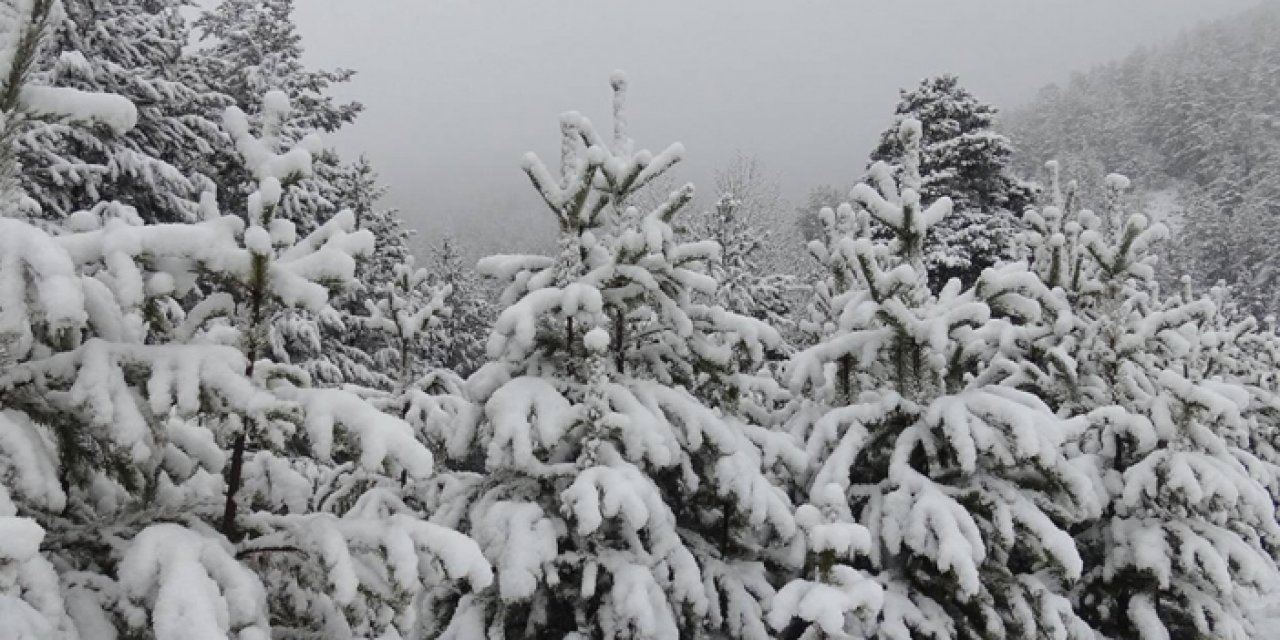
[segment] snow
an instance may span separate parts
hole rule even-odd
[[[557,535],[554,524],[536,504],[507,501],[498,501],[484,506],[483,515],[474,534],[485,554],[498,569],[497,576],[500,597],[504,601],[513,603],[529,599],[534,595],[538,584],[552,568],[558,554]]]
[[[485,405],[484,412],[489,417],[492,430],[492,439],[488,447],[488,465],[492,468],[501,468],[511,465],[536,472],[544,466],[534,450],[551,446],[563,436],[577,417],[577,412],[549,382],[541,378],[523,377],[512,380],[493,393]]]
[[[83,122],[97,123],[106,126],[116,135],[122,135],[135,127],[138,119],[137,110],[132,102],[123,97],[112,94],[88,92],[66,87],[54,87],[27,85],[22,88],[19,99],[24,109],[38,115]]]
[[[40,544],[45,534],[44,530],[32,519],[3,514],[0,518],[0,556],[11,561],[24,561],[36,555],[39,551]]]
[[[401,419],[383,413],[356,395],[335,389],[312,389],[290,388],[276,391],[284,398],[296,401],[301,405],[305,416],[304,424],[314,454],[321,459],[331,459],[335,441],[335,426],[340,425],[355,437],[359,447],[359,463],[367,470],[378,471],[390,462],[415,477],[426,477],[432,473],[433,457],[430,451],[414,437],[412,427]]]
[[[33,503],[53,512],[60,512],[66,506],[66,496],[59,479],[60,461],[50,433],[24,414],[14,410],[2,410],[0,416],[0,470],[5,470],[6,486],[0,486],[0,517],[14,515],[5,511],[3,504],[8,501],[8,492],[15,490]],[[21,558],[31,554],[9,553],[9,557]],[[0,536],[0,540],[10,541],[9,536]]]
[[[884,595],[881,586],[862,573],[847,566],[839,565],[832,569],[832,584],[795,581],[782,588],[774,598],[768,617],[770,626],[779,631],[786,627],[794,617],[813,623],[826,634],[832,637],[853,637],[846,632],[846,614],[851,613],[861,620],[863,625],[869,625],[882,607]]]
[[[617,466],[599,466],[581,471],[571,486],[562,492],[562,498],[571,510],[577,523],[576,529],[580,535],[590,534],[602,526],[605,518],[619,517],[630,530],[657,529],[674,518],[652,481],[632,465],[622,464]]]
[[[235,630],[237,638],[267,639],[269,634],[264,590],[257,576],[238,563],[230,552],[216,541],[175,524],[158,524],[145,529],[132,539],[119,568],[120,582],[130,599],[146,605],[151,611],[151,628],[158,640],[227,640]]]
[[[584,345],[590,350],[600,352],[607,350],[609,343],[609,336],[607,331],[597,326],[586,333],[584,337]]]

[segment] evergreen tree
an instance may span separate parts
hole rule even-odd
[[[275,91],[283,92],[293,107],[284,121],[273,123],[269,138],[283,145],[305,145],[313,155],[313,173],[292,185],[282,198],[285,214],[305,234],[341,209],[336,184],[344,180],[344,169],[333,152],[323,149],[314,133],[332,132],[354,120],[363,108],[359,103],[340,103],[326,92],[335,83],[347,82],[355,73],[350,70],[309,70],[302,62],[302,42],[292,18],[293,0],[223,0],[196,20],[193,26],[203,45],[193,53],[192,67],[207,90],[221,93],[248,115],[252,124],[261,126],[260,96]],[[227,147],[215,161],[218,182],[225,187],[218,193],[220,205],[233,210],[240,209],[251,188],[227,189],[225,185],[251,185],[251,177],[235,173],[242,170],[236,149]]]
[[[1104,498],[1102,516],[1076,534],[1086,565],[1077,596],[1081,614],[1106,636],[1148,639],[1182,637],[1261,638],[1249,615],[1257,599],[1272,595],[1278,575],[1267,546],[1278,533],[1273,500],[1274,472],[1255,455],[1273,422],[1264,389],[1239,349],[1254,321],[1229,322],[1220,303],[1186,293],[1162,297],[1154,280],[1152,244],[1167,233],[1161,224],[1150,224],[1144,215],[1125,215],[1119,204],[1128,179],[1114,174],[1107,181],[1111,195],[1101,216],[1075,207],[1052,180],[1050,206],[1028,213],[1036,270],[1071,296],[1076,313],[1073,331],[1055,347],[1059,355],[1024,382],[1042,387],[1065,412],[1087,415],[1089,425],[1072,444],[1077,460],[1092,466]]]
[[[442,318],[439,330],[428,345],[427,361],[431,366],[449,370],[465,377],[476,371],[484,363],[487,332],[494,320],[495,310],[491,301],[496,292],[482,282],[473,268],[466,264],[456,239],[445,236],[432,250],[431,274],[432,282],[449,290],[445,300],[451,311],[447,317]]]
[[[924,206],[921,196],[921,124],[906,118],[898,131],[898,179],[884,162],[871,167],[872,185],[858,185],[851,194],[857,205],[821,212],[827,238],[811,247],[831,275],[817,287],[815,315],[823,316],[824,340],[794,356],[789,380],[796,398],[788,428],[803,441],[814,462],[805,504],[797,514],[810,553],[804,576],[785,586],[775,599],[769,622],[792,637],[957,638],[1094,637],[1065,595],[1084,567],[1068,530],[1096,514],[1098,505],[1089,476],[1062,456],[1061,444],[1080,427],[1079,421],[1060,418],[1039,398],[1004,381],[1022,368],[1028,342],[1068,329],[1069,309],[1018,263],[985,272],[972,289],[953,281],[936,295],[929,291],[925,244],[928,230],[950,213],[951,201],[943,196]],[[893,233],[890,241],[873,239],[872,221]]]
[[[414,276],[413,258],[409,246],[410,231],[405,229],[397,210],[378,207],[378,202],[385,192],[371,164],[362,157],[335,176],[334,185],[340,209],[352,211],[358,228],[371,232],[380,250],[362,258],[357,263],[355,285],[339,294],[332,305],[337,313],[319,318],[319,351],[325,357],[313,361],[331,364],[322,379],[326,382],[351,384],[390,392],[407,378],[420,373],[416,368],[423,342],[415,337],[409,364],[416,367],[402,372],[402,333],[394,323],[395,313],[388,305],[395,306],[394,299],[423,295],[430,300],[433,294],[421,292],[424,283]],[[394,324],[369,319],[370,304],[383,319],[390,318]]]
[[[732,312],[766,321],[780,330],[790,322],[790,293],[794,286],[794,277],[771,268],[763,259],[763,248],[768,244],[770,232],[754,223],[748,212],[732,193],[725,193],[718,199],[713,210],[703,214],[690,231],[691,237],[713,239],[721,248],[721,258],[712,265],[711,274],[719,284],[714,297],[715,303]]]
[[[351,280],[353,254],[370,250],[371,236],[354,230],[352,215],[340,215],[300,240],[289,222],[275,217],[284,180],[307,170],[306,151],[272,154],[237,109],[227,112],[226,131],[244,151],[248,172],[260,176],[245,216],[220,215],[210,194],[203,198],[199,222],[149,225],[130,206],[93,206],[43,230],[15,218],[23,206],[12,142],[19,132],[46,119],[104,124],[124,134],[137,116],[130,102],[118,96],[27,84],[37,65],[38,44],[56,11],[54,2],[4,4],[0,45],[0,158],[4,159],[0,183],[0,454],[0,609],[7,633],[22,637],[267,638],[273,633],[344,636],[409,634],[417,616],[416,597],[460,580],[482,589],[493,577],[474,541],[423,520],[403,502],[400,475],[417,478],[430,474],[432,458],[407,425],[343,391],[310,389],[305,373],[265,358],[265,326],[272,312],[294,305],[323,308],[330,284]],[[281,96],[269,96],[269,111],[287,106]]]
[[[210,42],[201,52],[198,64],[204,77],[252,114],[259,96],[274,90],[286,92],[296,111],[290,124],[304,130],[332,132],[353,121],[363,108],[358,102],[339,103],[326,93],[330,85],[349,81],[354,74],[351,69],[309,70],[302,63],[302,39],[293,20],[294,0],[222,0],[212,9],[202,14],[194,24],[202,39]]]
[[[900,123],[910,118],[923,123],[920,162],[922,203],[927,205],[944,196],[952,199],[954,212],[933,229],[925,241],[925,262],[929,269],[931,289],[938,291],[952,277],[960,278],[964,286],[972,285],[983,269],[1008,259],[1011,254],[1011,242],[1021,211],[1030,204],[1031,188],[1013,177],[1009,169],[1013,149],[1007,138],[994,130],[995,109],[977,99],[961,86],[955,76],[944,75],[925,79],[914,90],[902,91],[895,112],[895,124],[882,134],[880,142],[871,155],[872,162],[896,163],[903,153],[898,134]]]
[[[358,285],[321,316],[304,309],[294,309],[273,319],[270,338],[273,358],[303,367],[316,382],[330,386],[352,383],[389,391],[392,379],[378,371],[375,353],[398,339],[393,335],[371,335],[371,326],[356,317],[365,312],[363,299],[398,279],[392,265],[404,265],[398,257],[408,256],[407,243],[394,212],[377,210],[375,203],[380,194],[373,171],[366,161],[344,166],[334,150],[323,147],[317,134],[332,131],[354,120],[363,107],[358,103],[340,103],[326,92],[334,83],[347,82],[354,74],[351,70],[315,71],[302,64],[302,42],[292,18],[293,0],[224,0],[195,20],[195,28],[205,45],[193,52],[193,65],[207,89],[225,94],[248,115],[251,124],[262,127],[268,147],[276,150],[297,145],[306,148],[312,156],[312,170],[285,185],[279,215],[291,221],[301,234],[309,233],[346,208],[357,212],[362,226],[374,231],[387,253],[367,261],[360,269]],[[220,206],[229,210],[241,210],[255,178],[245,173],[236,148],[228,146],[214,160]],[[281,92],[293,106],[281,120],[268,122],[257,97],[270,92]],[[338,335],[351,331],[353,340],[342,339]]]
[[[146,221],[189,222],[199,219],[198,197],[210,184],[204,176],[209,155],[227,144],[217,125],[217,115],[228,103],[227,97],[204,89],[189,81],[189,60],[183,52],[189,33],[179,11],[184,3],[167,0],[152,2],[65,0],[60,18],[51,25],[45,52],[51,63],[41,75],[42,83],[125,96],[137,106],[137,122],[128,131],[59,120],[47,120],[17,140],[17,148],[26,169],[22,174],[23,188],[41,209],[31,216],[60,221],[87,202],[114,201],[130,206]]]
[[[1108,170],[1122,171],[1143,187],[1135,195],[1152,201],[1144,208],[1154,221],[1167,223],[1176,238],[1162,249],[1162,267],[1157,271],[1165,286],[1177,287],[1181,275],[1190,275],[1200,291],[1224,281],[1258,318],[1274,312],[1280,303],[1273,295],[1276,270],[1272,257],[1280,232],[1276,225],[1276,171],[1280,158],[1280,109],[1275,98],[1280,70],[1280,54],[1274,44],[1280,37],[1280,9],[1266,3],[1229,18],[1203,24],[1158,47],[1137,51],[1126,58],[1076,75],[1066,86],[1046,88],[1032,104],[1006,117],[1004,124],[1020,151],[1015,160],[1025,170],[1034,170],[1048,158],[1057,158],[1080,184],[1082,198],[1095,203],[1105,196],[1104,178]]]
[[[742,420],[749,368],[781,340],[767,325],[700,302],[694,294],[711,295],[717,283],[705,271],[718,252],[714,242],[679,243],[670,224],[693,193],[686,185],[650,212],[629,206],[629,196],[675,164],[683,153],[677,144],[658,154],[632,150],[622,109],[626,80],[615,73],[615,131],[611,141],[601,138],[588,120],[573,112],[562,117],[561,177],[555,178],[535,155],[526,156],[525,170],[561,226],[560,251],[556,256],[494,256],[481,262],[482,272],[509,282],[488,346],[491,361],[466,383],[474,411],[440,405],[439,415],[467,416],[438,435],[459,472],[441,481],[435,519],[474,534],[497,569],[497,589],[460,600],[442,637],[467,638],[553,635],[579,638],[768,637],[761,610],[773,592],[770,579],[779,562],[772,551],[794,534],[790,503],[765,472],[803,463],[788,438]]]

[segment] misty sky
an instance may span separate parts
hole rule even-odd
[[[740,151],[757,156],[777,177],[787,199],[798,200],[813,184],[847,184],[861,174],[870,145],[890,121],[898,90],[934,73],[953,72],[980,98],[1001,107],[1015,107],[1031,98],[1041,86],[1123,55],[1140,45],[1162,42],[1199,21],[1225,16],[1256,4],[1256,0],[945,0],[905,2],[849,0],[518,0],[300,0],[297,15],[311,65],[357,68],[357,79],[336,94],[365,102],[367,110],[359,122],[333,139],[347,153],[367,153],[391,188],[387,203],[399,207],[426,243],[447,232],[497,249],[554,229],[519,169],[520,155],[532,149],[550,161],[558,156],[558,113],[581,110],[602,128],[609,127],[609,72],[623,68],[630,78],[630,131],[638,146],[658,150],[678,139],[689,152],[681,176],[708,191],[712,170]]]

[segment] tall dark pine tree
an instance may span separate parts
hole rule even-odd
[[[925,262],[930,271],[930,288],[937,292],[950,278],[959,278],[965,286],[973,284],[982,270],[1010,257],[1010,241],[1022,210],[1031,203],[1032,188],[1014,177],[1009,170],[1012,147],[1008,139],[993,129],[995,108],[980,101],[960,85],[957,76],[943,75],[923,80],[914,90],[902,90],[893,125],[882,134],[880,143],[871,155],[871,162],[883,161],[898,169],[896,162],[903,152],[898,136],[901,124],[905,119],[916,119],[924,124],[920,151],[921,201],[926,206],[944,195],[952,199],[955,212],[931,229],[925,243]]]

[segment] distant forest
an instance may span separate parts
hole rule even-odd
[[[1280,253],[1274,249],[1280,244],[1280,46],[1280,5],[1269,3],[1229,19],[1209,23],[1187,31],[1168,44],[1138,49],[1126,58],[1073,76],[1065,85],[1048,85],[1028,106],[1006,113],[1002,124],[1015,146],[1015,166],[1023,176],[1040,176],[1045,160],[1059,159],[1065,176],[1085,185],[1099,185],[1104,174],[1118,171],[1132,178],[1139,193],[1158,194],[1149,204],[1166,210],[1173,237],[1165,248],[1160,273],[1167,282],[1189,274],[1195,283],[1211,287],[1221,281],[1233,288],[1240,301],[1254,312],[1273,313],[1280,307]]]

